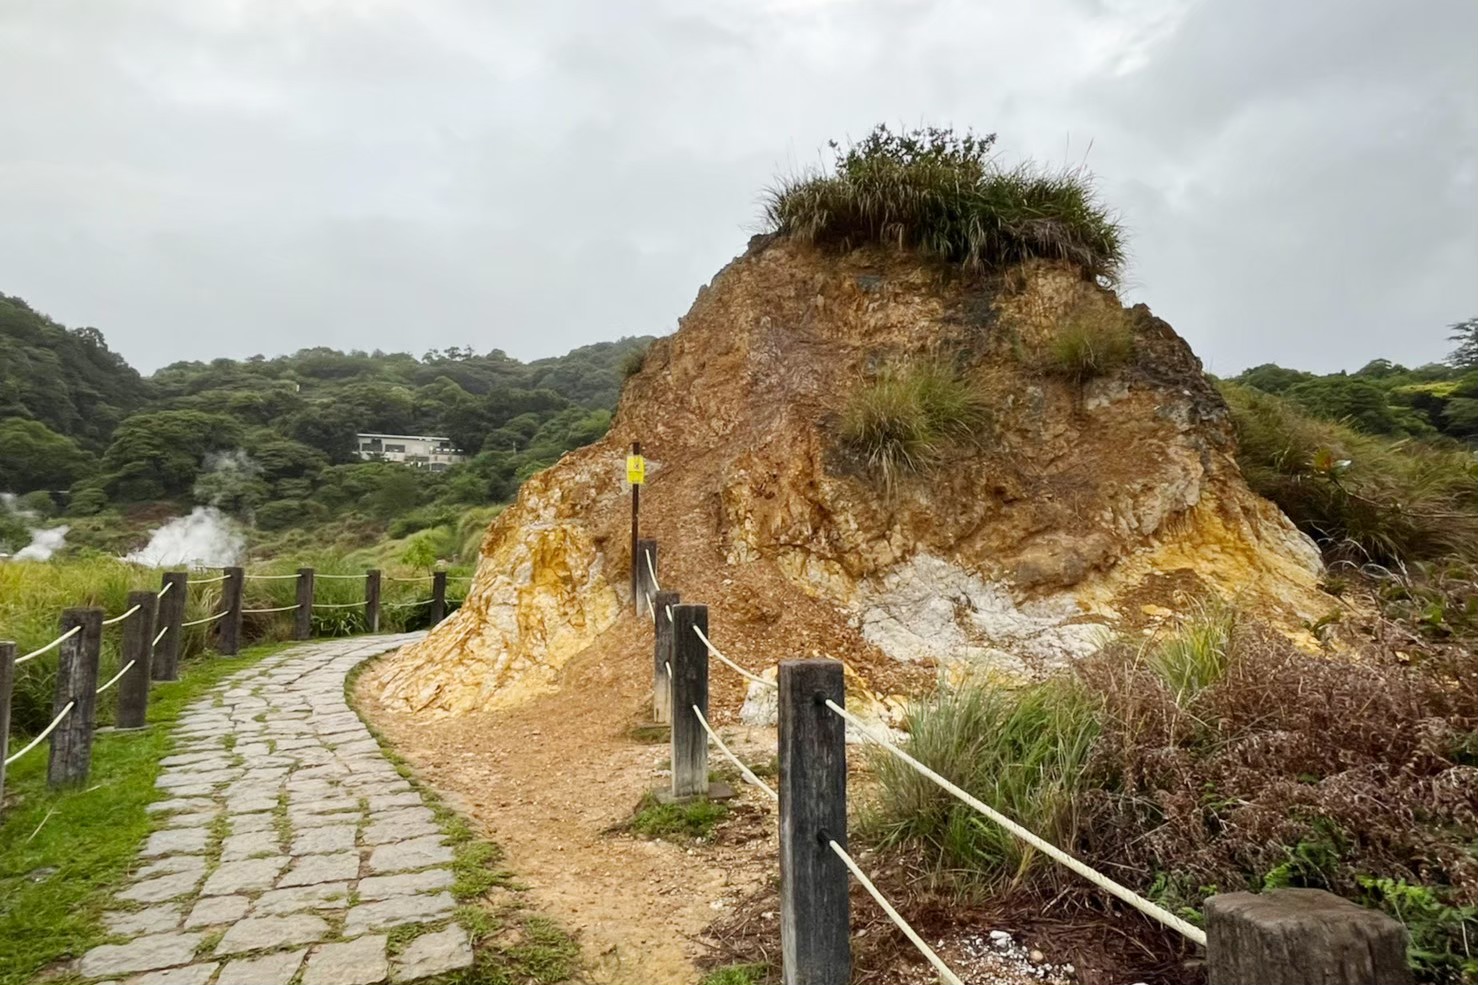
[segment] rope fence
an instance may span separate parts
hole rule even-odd
[[[130,660],[107,682],[96,689],[96,694],[102,694],[119,681],[128,670],[135,666],[137,660]]]
[[[43,646],[15,659],[15,664],[19,665],[44,654],[55,648],[81,631],[81,625],[74,627]]]
[[[119,615],[102,621],[101,626],[108,626],[120,623],[127,619],[140,610],[141,606],[136,604]]]
[[[229,578],[230,574],[222,574],[222,575],[205,578],[199,578],[191,577],[189,581],[189,585],[197,585],[223,582]]]
[[[263,614],[283,612],[299,609],[299,605],[295,603],[290,605],[277,607],[253,608],[242,608],[240,611],[244,614]]]
[[[206,624],[220,619],[229,614],[225,611],[221,611],[208,616],[193,620],[180,623],[181,627],[191,627]]]
[[[44,730],[35,737],[24,747],[14,754],[7,757],[4,762],[7,767],[11,765],[36,747],[49,736],[70,713],[75,706],[75,701],[68,703],[56,717],[48,724]]]

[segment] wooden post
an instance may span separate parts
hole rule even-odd
[[[434,627],[444,619],[446,607],[446,594],[448,574],[445,570],[433,571],[432,594],[430,606],[430,625]]]
[[[244,568],[237,566],[229,566],[224,569],[225,578],[222,591],[222,609],[226,614],[219,622],[218,650],[222,655],[237,655],[240,650],[243,619],[242,611],[244,592]]]
[[[648,602],[649,597],[655,595],[657,588],[657,582],[653,575],[657,568],[657,541],[653,539],[638,539],[637,545],[639,569],[637,574],[638,596],[636,610],[639,615],[651,615],[651,609]],[[648,559],[652,564],[648,568]]]
[[[673,643],[675,638],[673,624],[667,613],[670,606],[674,612],[680,601],[680,593],[672,591],[660,591],[653,597],[656,610],[654,656],[653,721],[658,724],[669,724],[671,720],[672,696],[667,666],[674,664],[675,658]]]
[[[640,483],[632,483],[631,545],[631,588],[635,605],[637,600],[639,584],[638,579],[638,555]],[[641,445],[639,441],[633,441],[631,454],[635,456],[641,456]],[[636,611],[640,611],[639,606]]]
[[[4,795],[6,767],[5,760],[9,754],[8,745],[17,645],[12,641],[0,641],[0,815],[3,815]]]
[[[305,640],[312,637],[312,606],[314,594],[314,569],[310,567],[300,567],[298,571],[294,633],[294,640]]]
[[[1414,980],[1406,959],[1406,935],[1402,924],[1378,911],[1365,908],[1323,890],[1298,888],[1273,890],[1259,894],[1240,892],[1213,896],[1206,900],[1207,960],[1207,985],[1408,985]]]
[[[691,709],[696,705],[707,717],[708,709],[708,655],[706,646],[694,630],[708,631],[708,606],[679,604],[673,607],[673,631],[674,637],[671,688],[671,799],[679,800],[708,795],[708,738]]]
[[[173,571],[163,574],[161,590],[166,586],[170,586],[163,596],[159,597],[156,612],[155,634],[167,629],[154,650],[151,671],[155,681],[172,681],[178,679],[178,665],[182,641],[182,628],[188,596],[188,574],[184,571]]]
[[[365,614],[368,633],[378,633],[380,628],[381,571],[377,568],[366,571],[365,598]]]
[[[783,660],[779,666],[779,758],[782,985],[847,985],[851,970],[849,923],[849,871],[827,842],[847,847],[845,722],[825,705],[827,698],[844,707],[844,679],[842,663],[831,660]]]
[[[154,592],[145,590],[128,594],[128,608],[138,605],[140,610],[132,617],[124,621],[121,654],[123,664],[134,661],[132,668],[123,675],[118,684],[118,695],[114,726],[119,729],[143,728],[147,721],[147,708],[152,671],[153,639],[157,598]]]
[[[101,608],[71,608],[63,611],[60,627],[63,633],[80,626],[82,630],[60,645],[52,713],[54,718],[71,702],[72,709],[51,734],[47,784],[53,788],[83,784],[88,777],[94,728],[103,614]]]

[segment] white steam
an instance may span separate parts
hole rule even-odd
[[[214,507],[196,507],[188,516],[177,517],[155,530],[146,546],[128,555],[124,560],[151,567],[198,566],[227,566],[237,564],[244,550],[245,539],[228,517]]]
[[[47,561],[57,551],[65,545],[65,538],[70,528],[67,524],[47,529],[36,529],[31,531],[31,542],[14,555],[15,560]]]

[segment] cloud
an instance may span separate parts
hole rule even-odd
[[[1419,18],[1379,0],[1183,4],[1166,0],[1047,0],[1027,5],[949,0],[727,0],[701,5],[665,0],[494,5],[458,0],[403,4],[380,0],[116,0],[78,5],[10,0],[0,10],[0,88],[26,96],[0,103],[0,286],[69,323],[101,326],[116,349],[147,370],[176,359],[289,351],[305,344],[417,350],[454,343],[533,357],[624,334],[668,331],[716,269],[739,251],[759,218],[758,195],[775,173],[812,164],[827,137],[865,132],[874,121],[950,123],[999,132],[1006,153],[1064,165],[1086,159],[1131,231],[1130,298],[1149,302],[1221,373],[1268,360],[1326,370],[1384,356],[1415,363],[1442,355],[1446,324],[1478,312],[1477,64],[1464,47],[1478,31],[1478,9],[1463,0],[1429,0]]]

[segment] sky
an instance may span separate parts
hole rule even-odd
[[[418,352],[453,345],[535,359],[604,339],[671,332],[699,289],[761,229],[760,196],[776,175],[818,165],[828,138],[864,135],[874,123],[947,125],[997,133],[1002,160],[1088,167],[1129,233],[1125,300],[1146,303],[1186,337],[1211,371],[1225,375],[1265,361],[1319,371],[1357,368],[1374,357],[1420,365],[1448,352],[1447,325],[1478,314],[1478,5],[1469,0],[721,0],[0,0],[0,288],[69,325],[94,325],[143,372],[176,360],[286,353],[308,345]]]

